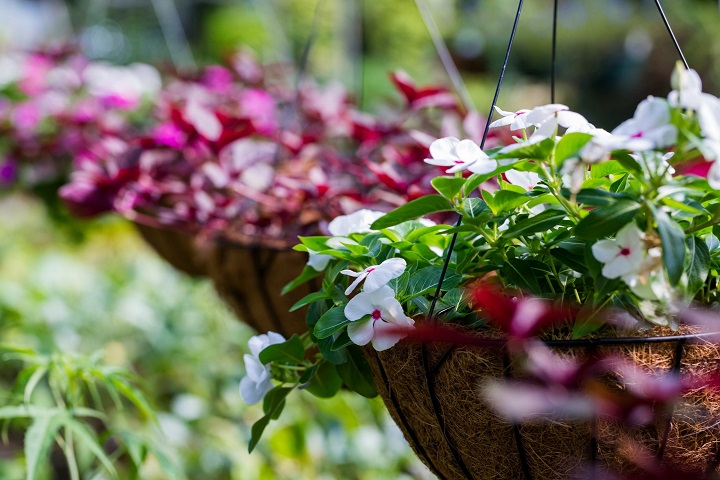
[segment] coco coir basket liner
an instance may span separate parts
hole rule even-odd
[[[644,446],[664,464],[681,470],[716,471],[720,459],[720,395],[701,390],[685,394],[672,412],[661,415],[656,423],[642,428],[632,428],[608,419],[566,422],[554,418],[545,422],[513,425],[495,414],[480,398],[483,380],[517,377],[519,368],[511,363],[500,339],[493,339],[491,347],[451,347],[439,344],[422,345],[405,341],[386,351],[365,350],[380,393],[391,415],[420,459],[441,479],[552,479],[573,478],[584,468],[607,468],[619,473],[632,473],[633,467],[622,454],[625,441],[630,439]],[[611,338],[588,340],[547,342],[557,354],[568,356],[586,355],[592,352],[621,355],[646,371],[659,374],[677,370],[684,375],[698,375],[716,371],[720,357],[720,346],[710,342],[702,333],[641,338]]]

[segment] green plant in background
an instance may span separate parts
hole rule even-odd
[[[208,283],[182,277],[150,253],[125,222],[105,220],[86,225],[86,242],[77,245],[45,221],[39,205],[21,197],[7,197],[0,206],[4,214],[0,221],[4,235],[0,241],[0,344],[23,353],[23,361],[2,356],[0,367],[0,392],[0,410],[26,416],[4,423],[0,478],[25,479],[24,437],[33,420],[27,413],[59,411],[51,391],[48,377],[67,378],[74,386],[70,389],[53,380],[67,405],[65,394],[79,401],[65,408],[73,425],[80,424],[94,438],[121,478],[174,479],[170,465],[176,465],[175,478],[233,480],[313,478],[385,479],[426,478],[428,474],[415,458],[379,402],[342,394],[331,399],[314,401],[298,396],[288,399],[283,418],[268,427],[263,444],[251,455],[246,454],[251,425],[263,415],[258,408],[244,406],[238,391],[246,342],[253,333],[225,310]],[[108,478],[109,470],[85,447],[75,449],[80,478]],[[62,449],[56,444],[53,455],[38,455],[38,479],[50,478],[52,469],[64,465]],[[40,371],[49,367],[26,402],[23,393],[33,373],[19,374],[25,367]],[[102,408],[86,387],[96,384]],[[148,416],[132,402],[133,397],[143,400]],[[112,380],[130,385],[132,390],[116,388]],[[113,399],[112,388],[118,390],[119,404]],[[86,416],[90,410],[102,413]]]

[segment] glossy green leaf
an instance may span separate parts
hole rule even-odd
[[[621,200],[616,203],[606,207],[601,207],[592,211],[576,225],[574,232],[577,237],[587,240],[593,240],[612,235],[634,219],[640,209],[640,205],[635,202],[625,200]]]
[[[347,387],[365,397],[370,398],[377,396],[377,391],[371,369],[362,352],[360,347],[355,346],[347,348],[347,362],[341,365],[336,365],[337,371],[344,383]]]
[[[450,201],[451,201],[457,196],[458,196],[466,182],[465,178],[439,176],[432,179],[431,183],[433,187],[441,196]]]
[[[294,389],[292,388],[277,386],[268,392],[264,398],[263,407],[265,415],[252,425],[251,432],[251,438],[248,445],[248,450],[250,454],[257,445],[265,429],[271,420],[278,418],[285,406],[285,399],[289,393]]]
[[[344,307],[334,307],[327,311],[317,322],[314,328],[314,334],[319,339],[324,339],[329,337],[346,326],[351,321],[346,318],[344,311]]]
[[[413,275],[409,279],[407,291],[407,295],[414,296],[432,292],[436,289],[442,272],[442,266],[433,266],[420,269]],[[462,277],[453,271],[448,270],[443,280],[442,289],[447,290],[453,288],[458,284]]]
[[[439,195],[428,195],[416,199],[401,206],[381,217],[372,224],[371,228],[375,230],[391,227],[400,223],[418,218],[429,214],[453,210],[453,205],[446,199]]]
[[[530,216],[512,225],[502,234],[501,239],[506,240],[549,230],[561,224],[566,215],[564,211],[553,209],[548,209],[536,215]]]
[[[301,285],[319,276],[324,272],[318,271],[311,267],[306,265],[300,275],[296,278],[284,286],[281,292],[281,295],[285,295]]]
[[[305,348],[303,342],[296,333],[291,338],[284,342],[270,345],[263,349],[259,355],[259,359],[262,364],[266,364],[273,362],[301,364],[305,356]]]
[[[688,279],[687,284],[687,288],[689,296],[694,296],[705,284],[709,271],[709,267],[711,259],[710,252],[706,243],[701,239],[692,235],[686,239],[686,243],[688,254],[686,261],[686,270]]]
[[[492,194],[486,191],[482,191],[483,199],[491,210],[495,216],[507,212],[514,211],[515,208],[528,202],[531,198],[525,194],[515,192],[508,190],[500,190]]]
[[[310,393],[319,398],[331,398],[338,392],[342,384],[342,381],[336,369],[336,366],[328,362],[321,362],[318,366],[306,389]]]
[[[494,155],[494,159],[498,160],[505,159],[516,159],[547,160],[547,159],[555,146],[555,139],[549,138],[534,144],[529,144],[515,149],[506,153]]]
[[[662,255],[664,264],[668,274],[668,279],[671,285],[676,286],[680,280],[684,268],[685,252],[685,234],[683,229],[675,222],[661,209],[651,206],[656,222],[662,245]]]
[[[294,304],[289,310],[289,312],[293,312],[307,305],[323,299],[329,299],[327,293],[323,291],[318,292],[314,292],[307,295]]]
[[[557,165],[561,165],[566,159],[577,156],[578,152],[594,137],[589,134],[577,132],[565,134],[558,143],[555,152],[555,161]]]

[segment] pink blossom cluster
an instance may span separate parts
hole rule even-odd
[[[226,236],[244,242],[271,241],[293,243],[296,236],[319,234],[332,218],[364,208],[387,210],[432,191],[430,181],[438,173],[423,163],[430,143],[439,136],[460,133],[474,137],[481,136],[485,123],[475,114],[465,114],[453,96],[442,87],[419,88],[402,72],[391,76],[404,101],[401,108],[385,109],[380,116],[361,112],[340,84],[320,85],[306,79],[295,85],[295,74],[285,66],[262,66],[249,54],[236,54],[226,66],[209,66],[195,77],[170,79],[156,100],[152,124],[145,135],[126,140],[107,135],[89,149],[91,155],[81,158],[69,184],[61,189],[61,195],[73,212],[87,217],[112,209],[139,223]]]
[[[0,52],[0,188],[18,186],[31,189],[39,185],[58,183],[67,178],[74,159],[80,161],[89,154],[89,146],[108,137],[127,137],[141,125],[143,116],[142,109],[149,104],[147,100],[159,91],[161,84],[160,74],[150,65],[136,64],[124,67],[91,61],[70,48],[64,47],[34,52],[10,51]]]

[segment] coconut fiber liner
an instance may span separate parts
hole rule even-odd
[[[193,235],[175,230],[152,227],[140,224],[135,225],[143,238],[161,257],[175,268],[191,276],[198,277],[206,275],[205,263],[195,244],[195,240]]]
[[[273,331],[288,337],[295,333],[300,334],[307,331],[305,319],[306,309],[302,308],[294,312],[288,312],[292,305],[305,296],[320,289],[317,282],[311,281],[302,285],[285,295],[281,295],[282,288],[297,277],[302,271],[307,261],[307,253],[292,250],[283,244],[254,244],[218,239],[208,255],[208,272],[219,295],[223,298],[239,319],[262,333]]]
[[[591,465],[625,474],[633,473],[633,467],[626,458],[628,439],[638,442],[659,461],[679,469],[711,472],[716,470],[720,461],[720,396],[705,389],[686,393],[671,412],[663,412],[656,423],[646,427],[628,427],[608,419],[598,419],[594,422],[552,420],[514,425],[496,415],[480,397],[483,381],[489,379],[514,378],[520,375],[520,369],[512,363],[502,347],[453,347],[446,344],[420,344],[404,341],[381,353],[366,347],[365,352],[381,395],[391,415],[418,456],[439,479],[551,479],[574,478]],[[678,369],[682,375],[705,374],[717,371],[720,360],[720,346],[701,339],[672,340],[664,342],[594,346],[552,347],[555,353],[565,356],[587,355],[592,347],[599,354],[621,355],[647,371],[659,373]],[[668,329],[653,329],[652,335],[673,335]],[[692,333],[681,328],[680,334]]]

